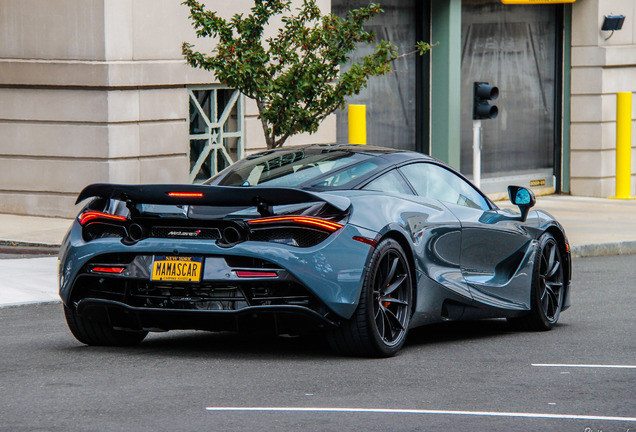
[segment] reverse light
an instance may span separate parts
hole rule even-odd
[[[271,224],[288,223],[292,223],[305,226],[322,228],[322,229],[333,232],[343,227],[343,225],[333,222],[317,218],[298,216],[282,216],[280,217],[276,217],[257,219],[247,221],[251,225]]]
[[[203,197],[203,193],[193,192],[168,192],[168,195],[171,197],[192,198],[199,198]]]
[[[102,212],[94,211],[88,211],[79,215],[78,219],[81,225],[85,225],[89,222],[95,220],[119,221],[123,222],[127,220],[126,216],[114,215]]]

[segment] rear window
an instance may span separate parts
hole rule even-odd
[[[365,173],[372,171],[378,166],[370,161],[365,163],[372,156],[342,150],[334,151],[318,151],[313,149],[309,151],[302,150],[281,152],[277,151],[265,152],[253,155],[238,162],[212,179],[209,183],[227,186],[256,186],[279,187],[295,187],[307,183],[312,186],[319,187],[331,187],[340,186]]]

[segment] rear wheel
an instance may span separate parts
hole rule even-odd
[[[148,332],[144,331],[128,331],[116,330],[111,327],[100,322],[84,318],[77,314],[76,310],[65,305],[64,310],[67,323],[70,330],[77,340],[87,345],[106,346],[129,346],[138,344],[145,338]]]
[[[538,255],[533,270],[533,284],[531,290],[531,312],[523,317],[508,319],[512,324],[523,329],[540,331],[551,329],[558,321],[563,304],[565,290],[564,285],[564,272],[561,254],[557,241],[551,234],[545,233],[540,237]]]
[[[407,258],[401,247],[395,240],[387,239],[381,242],[374,251],[363,285],[358,307],[351,318],[329,334],[329,342],[332,348],[341,354],[374,357],[388,357],[396,354],[402,346],[406,338],[411,315],[412,283],[410,270]]]

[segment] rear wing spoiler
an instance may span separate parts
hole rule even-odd
[[[203,206],[246,206],[267,206],[297,204],[308,202],[325,202],[343,212],[349,208],[351,204],[349,198],[332,194],[307,191],[295,188],[241,187],[227,186],[168,184],[123,185],[118,184],[101,183],[88,185],[80,193],[77,199],[76,204],[90,197],[99,197],[107,199],[113,199],[140,204],[190,205]]]

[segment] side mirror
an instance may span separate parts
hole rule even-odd
[[[530,208],[536,204],[536,199],[534,193],[529,189],[523,187],[517,186],[508,186],[508,192],[511,203],[519,207],[521,214],[521,221],[525,223]]]

